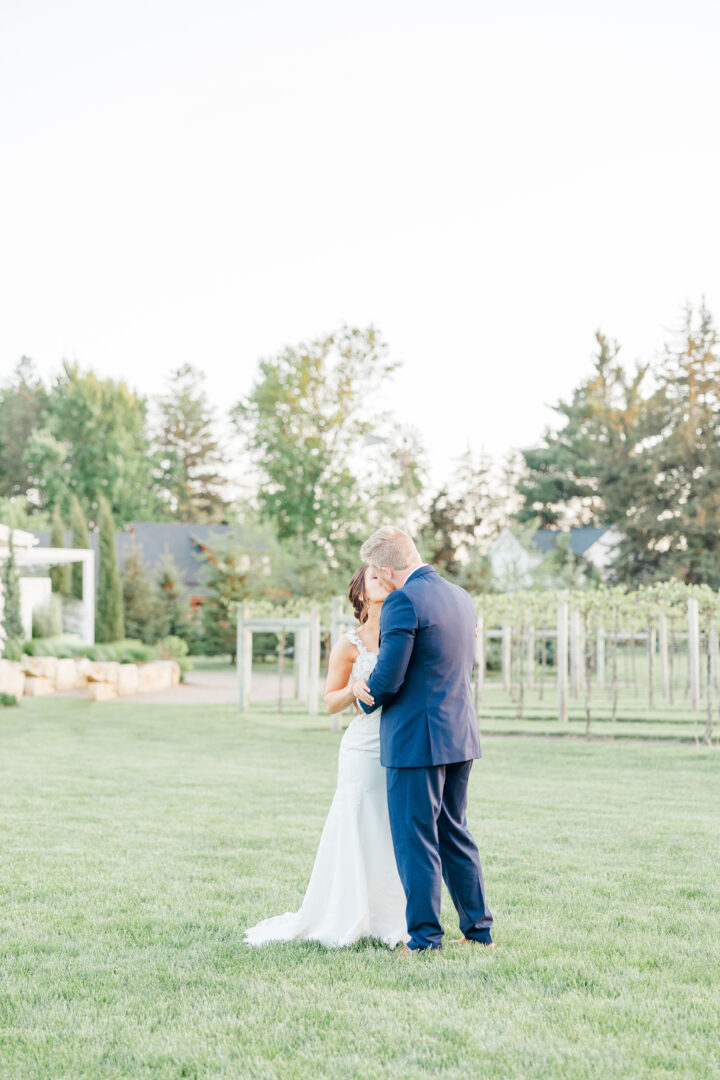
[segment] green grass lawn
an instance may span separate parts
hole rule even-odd
[[[249,950],[242,943],[242,928],[265,916],[298,906],[334,787],[338,738],[324,721],[259,709],[243,720],[229,707],[192,708],[27,699],[20,709],[0,710],[1,907],[0,1077],[45,1080],[140,1077],[253,1078],[610,1078],[712,1077],[720,1075],[719,752],[695,745],[486,737],[484,760],[474,768],[469,819],[481,849],[500,948],[493,954],[471,949],[400,960],[373,942],[337,952],[306,943]],[[458,934],[457,919],[448,902],[445,909],[447,933]]]

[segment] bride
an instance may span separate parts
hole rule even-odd
[[[328,946],[345,946],[366,937],[379,939],[391,947],[407,940],[404,894],[396,866],[388,815],[385,769],[380,765],[379,709],[368,716],[358,709],[353,687],[362,695],[362,685],[372,671],[378,656],[380,610],[387,593],[374,568],[366,565],[357,572],[350,583],[348,594],[360,626],[345,633],[331,652],[325,695],[328,711],[335,714],[354,704],[356,712],[340,743],[337,788],[322,833],[310,880],[300,910],[264,920],[244,933],[246,944],[253,946],[272,941],[313,940]]]

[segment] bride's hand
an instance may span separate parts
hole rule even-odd
[[[368,685],[363,679],[355,679],[351,686],[351,691],[354,697],[361,701],[365,704],[370,706],[374,705],[374,697],[370,694]]]

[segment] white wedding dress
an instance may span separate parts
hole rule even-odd
[[[264,920],[244,933],[246,944],[256,946],[267,942],[300,939],[317,941],[327,946],[347,946],[364,937],[377,938],[392,947],[407,940],[405,916],[405,898],[395,861],[388,814],[385,769],[380,765],[379,709],[372,714],[360,713],[354,717],[344,734],[340,744],[337,788],[323,830],[309,883],[300,909]],[[379,655],[367,650],[356,632],[352,630],[345,635],[359,650],[349,679],[368,678]]]

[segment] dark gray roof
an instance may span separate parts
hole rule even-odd
[[[242,526],[153,522],[132,522],[122,531],[116,533],[115,541],[118,560],[122,567],[134,540],[140,549],[143,561],[149,573],[153,573],[167,551],[183,574],[185,586],[195,595],[204,595],[207,591],[204,582],[206,568],[201,552],[204,546],[212,547],[220,540],[232,538],[242,541],[244,533]],[[41,546],[50,546],[50,534],[47,530],[33,533],[38,537]],[[97,570],[99,538],[97,533],[90,533],[90,545],[95,552]],[[71,535],[69,529],[66,534],[66,545],[71,547]]]
[[[559,537],[569,534],[569,547],[575,554],[583,554],[609,529],[606,527],[589,527],[571,528],[570,530],[546,529],[537,530],[534,534],[532,540],[533,547],[544,555],[555,545]]]

